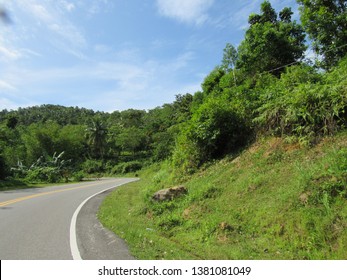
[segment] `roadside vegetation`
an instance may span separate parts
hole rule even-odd
[[[313,148],[301,147],[296,143],[289,143],[278,137],[268,137],[253,144],[239,154],[231,155],[205,166],[183,183],[188,188],[188,194],[172,201],[156,202],[151,197],[157,190],[182,183],[176,182],[177,178],[171,176],[172,172],[169,164],[154,165],[140,173],[141,180],[118,189],[105,199],[99,213],[99,217],[104,225],[126,240],[133,255],[140,259],[305,259],[347,259],[347,206],[346,202],[347,139],[347,133],[344,131],[333,137],[326,138]]]
[[[133,175],[141,177],[140,181],[119,189],[106,200],[99,214],[102,222],[127,240],[137,258],[180,259],[190,258],[233,259],[245,258],[302,259],[346,258],[346,195],[347,149],[346,145],[347,103],[347,9],[345,1],[299,0],[301,23],[292,19],[293,12],[289,7],[276,12],[267,0],[261,4],[259,14],[250,14],[244,38],[237,48],[229,43],[225,47],[221,61],[202,81],[202,90],[194,93],[178,94],[174,102],[147,111],[130,109],[120,112],[105,113],[79,108],[45,105],[0,112],[0,188],[10,182],[37,183],[78,181],[88,177]],[[179,184],[187,186],[188,194],[172,201],[154,202],[151,197],[157,190],[174,186]],[[316,57],[306,57],[308,37]]]

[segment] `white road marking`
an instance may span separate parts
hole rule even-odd
[[[89,197],[82,202],[75,211],[71,220],[70,229],[70,247],[73,260],[82,260],[79,249],[78,248],[76,232],[76,227],[77,217],[80,211],[84,205],[85,204],[92,198],[104,192],[117,187],[124,184],[129,183],[134,181],[130,181],[128,182],[123,183],[105,189]],[[138,178],[137,180],[133,180],[135,181],[139,180]]]

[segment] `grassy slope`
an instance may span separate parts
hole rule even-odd
[[[241,154],[237,159],[225,158],[202,170],[184,183],[190,192],[184,197],[167,203],[154,203],[149,199],[155,191],[175,184],[166,164],[152,166],[140,174],[141,181],[120,188],[107,197],[100,210],[99,217],[105,226],[113,230],[127,241],[133,254],[140,259],[347,259],[347,204],[346,195],[347,173],[347,131],[332,138],[327,138],[311,149],[301,148],[297,145],[284,143],[283,139],[271,138],[259,141]]]

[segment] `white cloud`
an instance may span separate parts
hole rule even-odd
[[[86,46],[87,42],[83,35],[77,27],[69,23],[51,23],[53,24],[49,25],[49,29],[53,31],[55,33],[60,36],[60,38],[64,40],[69,46],[73,46],[78,48]]]
[[[1,80],[0,81],[0,90],[12,91],[16,91],[17,90],[16,87],[15,87],[9,83],[5,81]]]
[[[108,9],[112,8],[112,5],[115,4],[111,2],[113,1],[105,0],[89,0],[87,5],[86,8],[87,12],[89,16],[94,16],[92,15],[98,14],[102,12],[107,12]]]
[[[54,20],[54,16],[48,11],[46,7],[45,7],[41,4],[36,3],[33,1],[24,1],[22,4],[25,9],[32,14],[35,18],[43,23],[43,24],[53,22]]]
[[[3,109],[12,110],[17,109],[19,107],[17,103],[15,102],[13,102],[7,98],[1,97],[0,98],[0,110],[5,110]]]
[[[67,1],[61,0],[60,3],[60,4],[66,11],[71,12],[75,9],[75,4]]]
[[[7,102],[12,109],[16,101],[20,107],[29,102],[40,104],[47,103],[55,104],[81,106],[98,110],[110,111],[115,110],[124,110],[128,108],[149,109],[173,101],[176,94],[193,93],[200,89],[201,78],[185,74],[190,61],[194,59],[195,53],[187,51],[169,59],[160,60],[120,61],[116,59],[109,61],[105,60],[99,61],[84,61],[75,66],[67,67],[56,67],[36,69],[20,67],[12,67],[10,73],[0,79],[0,98],[11,96],[12,105]],[[179,76],[186,76],[181,82]]]
[[[74,23],[69,17],[70,13],[75,9],[75,4],[69,1],[61,0],[48,0],[44,1],[38,0],[13,0],[9,6],[10,12],[14,17],[15,27],[18,31],[14,34],[9,34],[13,42],[22,40],[23,42],[30,37],[30,39],[40,39],[42,45],[49,44],[55,48],[81,58],[80,51],[88,45],[82,28]]]
[[[6,60],[15,60],[21,57],[22,56],[20,52],[16,50],[10,49],[4,46],[1,46],[0,44],[0,59],[1,57],[4,58]]]
[[[194,23],[200,25],[204,23],[208,18],[207,11],[213,4],[215,0],[188,0],[190,1],[184,0],[157,0],[157,7],[161,15],[175,19],[182,22],[189,23]]]
[[[167,67],[166,67],[168,71],[172,71],[174,72],[186,67],[187,65],[188,67],[188,63],[194,59],[194,52],[190,51],[188,51],[179,55],[175,58],[169,63],[168,63]]]
[[[96,11],[105,12],[106,7],[115,4],[107,1],[97,0],[84,1],[44,0],[12,0],[11,11],[16,17],[14,28],[19,32],[0,33],[0,39],[4,37],[5,41],[0,40],[0,60],[6,61],[5,66],[0,71],[0,100],[6,108],[12,108],[34,104],[50,103],[54,104],[82,106],[94,109],[107,111],[131,108],[148,109],[154,106],[173,101],[176,94],[194,92],[199,88],[201,80],[191,78],[189,65],[195,58],[195,53],[191,51],[183,51],[175,56],[170,58],[163,56],[152,58],[149,54],[143,55],[141,47],[125,42],[120,45],[114,45],[103,42],[94,42],[90,47],[84,34],[84,30],[72,16],[77,9],[88,17],[88,8],[97,7]],[[203,22],[208,17],[207,10],[214,0],[202,1],[182,1],[185,6],[184,10],[190,10],[185,16],[179,15],[178,20],[198,24]],[[149,45],[152,49],[175,45],[175,40],[164,40],[159,38]],[[82,59],[66,61],[66,52]],[[86,53],[90,50],[94,52],[87,57]],[[74,7],[67,5],[74,2]]]

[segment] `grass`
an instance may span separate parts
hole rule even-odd
[[[140,173],[141,180],[119,188],[106,198],[99,211],[99,217],[103,224],[128,242],[132,254],[139,259],[347,259],[347,131],[334,137],[326,138],[313,148],[303,148],[296,144],[290,144],[279,138],[263,139],[254,144],[236,158],[231,156],[207,166],[182,183],[189,189],[187,196],[172,201],[159,203],[151,201],[151,196],[157,190],[181,183],[181,179],[173,176],[168,163],[156,164]]]

